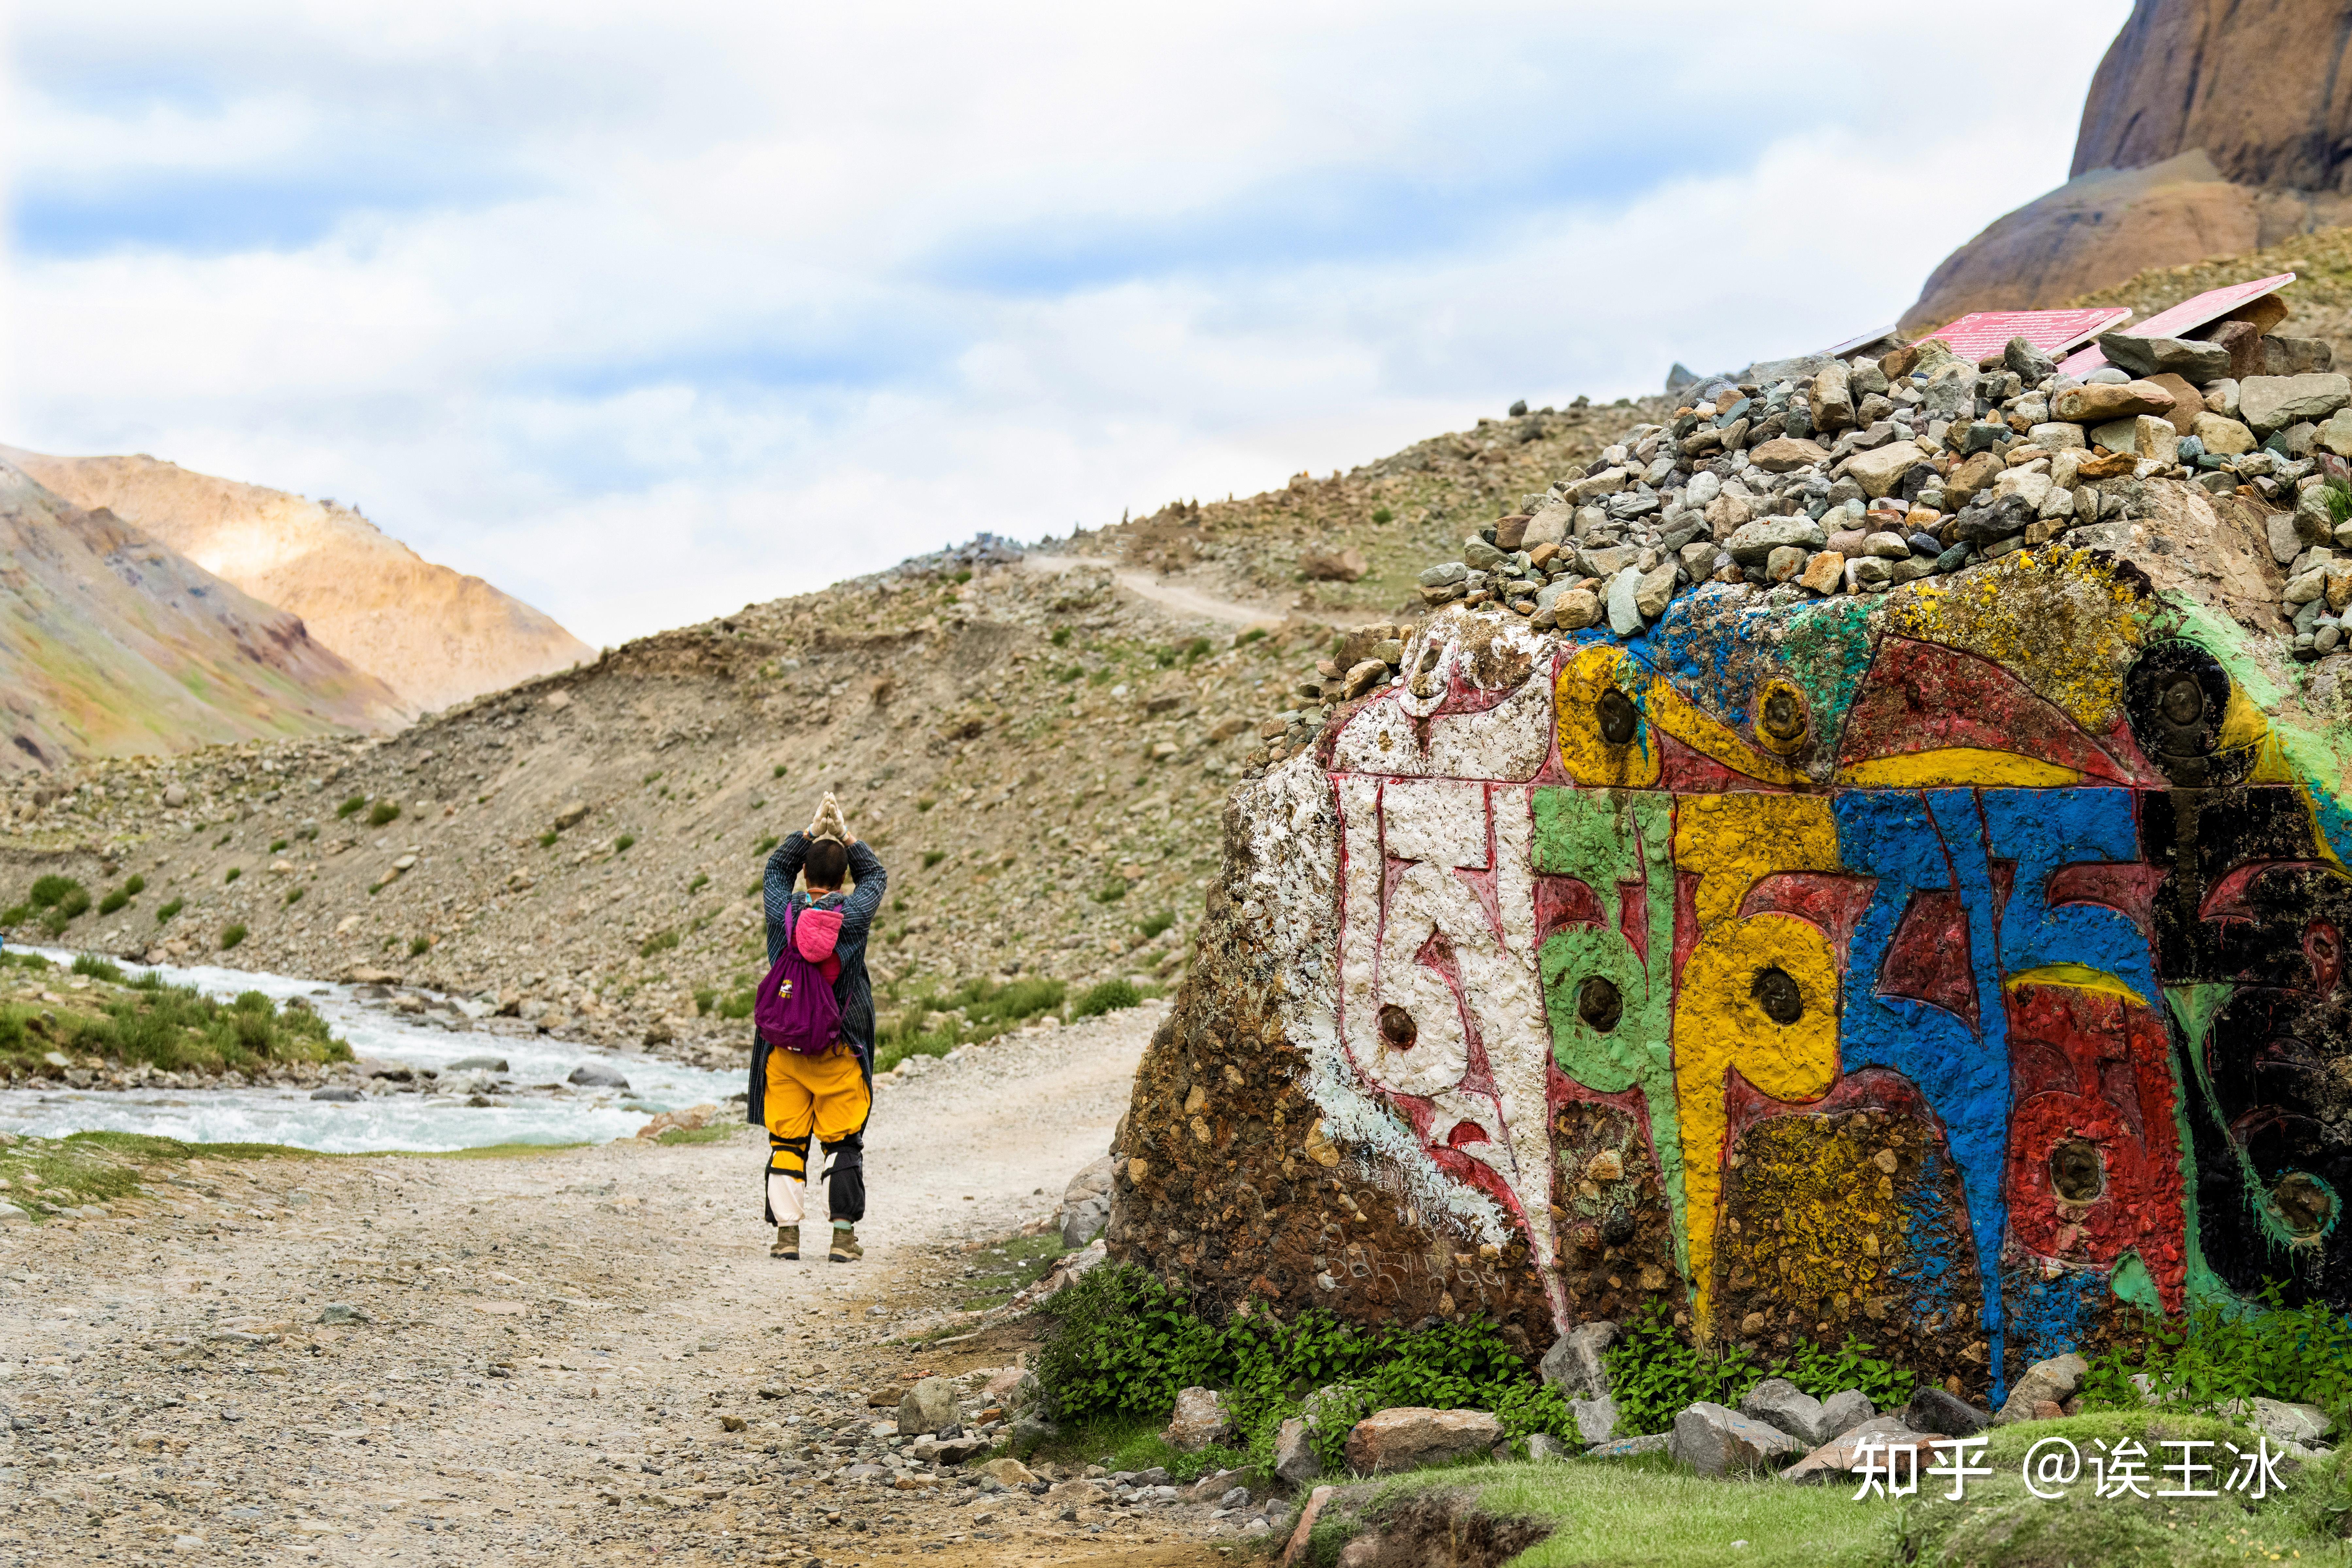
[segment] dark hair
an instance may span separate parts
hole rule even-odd
[[[827,838],[815,840],[809,847],[803,866],[807,884],[811,888],[838,889],[843,883],[846,873],[848,859],[846,848],[840,841]]]

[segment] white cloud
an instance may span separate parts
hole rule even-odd
[[[873,568],[982,529],[1035,538],[1182,495],[1222,495],[1366,459],[1507,403],[1648,390],[1676,357],[1703,369],[1805,348],[1892,320],[1937,259],[1996,216],[2063,179],[2084,86],[2126,5],[1982,5],[1970,23],[1827,5],[1566,13],[1550,6],[832,7],[415,4],[152,7],[19,19],[14,171],[18,200],[5,438],[57,451],[146,450],[206,470],[353,501],[426,554],[498,581],[603,643]]]

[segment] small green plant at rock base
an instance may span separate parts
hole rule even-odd
[[[413,957],[421,956],[429,951],[433,944],[430,939],[425,936],[420,935],[412,938],[408,945],[408,956]]]
[[[649,958],[659,952],[674,950],[679,945],[680,937],[677,931],[669,930],[650,936],[639,946],[638,952],[639,958]]]
[[[122,885],[121,890],[129,896],[134,898],[143,892],[147,885],[142,875],[133,874]]]
[[[1370,515],[1370,520],[1376,524],[1386,524],[1393,521],[1395,514],[1391,509],[1384,505],[1375,509]]]
[[[2288,1309],[2280,1281],[2271,1280],[2255,1292],[2259,1304],[2227,1312],[2215,1305],[2198,1305],[2179,1321],[2144,1313],[2137,1354],[2119,1342],[2093,1360],[2081,1394],[2090,1408],[2139,1409],[2143,1397],[2130,1377],[2139,1371],[2150,1376],[2153,1398],[2194,1408],[2259,1397],[2316,1405],[2341,1418],[2352,1406],[2352,1324],[2320,1300]]]
[[[554,830],[551,829],[540,836],[537,842],[541,847],[545,848],[553,847],[561,836]]]
[[[1058,627],[1052,633],[1049,640],[1053,646],[1058,647],[1066,647],[1071,639],[1071,629],[1066,626]]]
[[[284,897],[283,904],[289,908],[300,901],[307,889],[299,886],[290,889]]]
[[[773,767],[771,778],[779,779],[783,778],[787,772],[787,765],[782,763],[777,763]]]
[[[35,910],[54,908],[81,886],[77,880],[58,875],[48,874],[37,879],[28,893],[27,901]]]
[[[971,571],[968,568],[959,570],[954,575],[953,580],[960,584],[967,584],[971,580],[972,574]]]
[[[1265,627],[1253,627],[1240,634],[1235,637],[1234,644],[1235,647],[1241,647],[1264,639],[1268,634]]]
[[[614,848],[616,853],[625,853],[637,840],[633,834],[624,833],[614,840]]]
[[[355,795],[344,800],[338,807],[335,814],[339,819],[350,817],[363,808],[367,803],[363,795]]]
[[[939,850],[924,851],[922,858],[922,868],[927,870],[934,868],[947,858],[946,852]]]
[[[114,963],[89,954],[82,954],[76,957],[71,966],[71,972],[120,985],[127,984],[123,972]]]
[[[156,918],[159,924],[167,922],[182,910],[184,906],[184,900],[174,898],[158,908],[156,911]]]
[[[717,1005],[719,994],[715,988],[702,986],[692,993],[698,1016],[709,1016]]]
[[[34,918],[34,911],[29,904],[19,904],[0,911],[0,928],[13,927],[28,922]]]
[[[101,915],[112,914],[128,904],[130,897],[118,888],[109,891],[100,901],[98,908]]]
[[[247,934],[247,927],[241,923],[233,923],[225,928],[221,935],[219,945],[223,951],[231,949],[241,943]]]
[[[1310,1438],[1328,1468],[1345,1470],[1344,1446],[1349,1426],[1373,1410],[1399,1406],[1490,1410],[1516,1440],[1536,1432],[1573,1433],[1570,1413],[1558,1390],[1545,1385],[1489,1322],[1444,1323],[1418,1330],[1361,1330],[1313,1308],[1285,1322],[1244,1303],[1220,1326],[1199,1317],[1187,1296],[1139,1268],[1118,1265],[1097,1267],[1038,1308],[1052,1324],[1035,1366],[1062,1421],[1076,1422],[1139,1415],[1164,1415],[1187,1385],[1224,1389],[1234,1428],[1255,1463],[1267,1465],[1280,1422],[1301,1413],[1301,1394],[1320,1390]]]
[[[1171,911],[1162,911],[1140,922],[1138,929],[1146,942],[1154,939],[1176,923],[1176,916]]]
[[[381,827],[397,819],[401,815],[401,807],[394,803],[385,801],[375,804],[367,816],[370,826]]]
[[[924,796],[917,799],[916,805],[919,813],[927,813],[936,805],[936,801],[933,797]]]
[[[224,879],[225,883],[233,883],[242,876],[241,868],[232,867],[226,869]]]
[[[1097,983],[1084,993],[1071,1009],[1071,1016],[1074,1019],[1098,1016],[1136,1006],[1143,1000],[1142,994],[1133,983],[1122,978]]]
[[[1185,645],[1183,650],[1183,661],[1188,667],[1209,654],[1213,648],[1212,641],[1204,637],[1196,637]]]
[[[1667,1431],[1677,1413],[1698,1400],[1733,1405],[1758,1383],[1772,1375],[1785,1378],[1819,1399],[1848,1388],[1858,1388],[1881,1410],[1905,1405],[1916,1381],[1916,1374],[1868,1356],[1871,1346],[1850,1337],[1835,1352],[1800,1339],[1788,1357],[1768,1363],[1738,1345],[1715,1355],[1685,1342],[1662,1303],[1654,1301],[1627,1321],[1616,1344],[1605,1353],[1622,1433],[1631,1436]]]
[[[686,889],[687,894],[691,895],[709,884],[709,879],[707,874],[698,872],[689,881]]]
[[[286,849],[289,846],[289,841],[282,838],[273,840],[269,847],[269,853],[278,853]]]

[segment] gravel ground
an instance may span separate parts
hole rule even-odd
[[[865,1262],[772,1261],[757,1205],[761,1144],[748,1130],[719,1142],[667,1147],[633,1142],[517,1158],[206,1160],[152,1168],[150,1197],[119,1202],[111,1217],[15,1226],[0,1237],[0,1560],[43,1563],[215,1560],[248,1563],[861,1563],[925,1554],[949,1564],[1217,1563],[1220,1525],[1194,1504],[1061,1519],[1063,1501],[947,1483],[929,1492],[827,1479],[844,1445],[804,1439],[815,1422],[879,1421],[911,1376],[1010,1363],[1026,1333],[1012,1324],[940,1346],[894,1342],[892,1331],[954,1321],[956,1289],[983,1243],[1050,1214],[1067,1177],[1104,1152],[1160,1006],[967,1051],[919,1079],[885,1087],[872,1124]],[[320,1322],[331,1303],[356,1309],[362,1321]]]

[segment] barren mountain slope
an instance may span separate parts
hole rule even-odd
[[[1919,333],[1970,310],[2045,308],[2087,289],[2106,289],[2142,270],[2290,243],[2297,234],[2352,220],[2352,196],[2341,184],[2344,131],[2352,105],[2337,85],[2351,32],[2345,5],[2316,0],[2138,0],[2105,56],[2086,96],[2068,183],[1997,220],[1940,263],[1903,320],[1906,331]]]
[[[410,982],[509,1000],[604,1038],[670,1037],[681,1051],[731,1052],[743,1032],[715,1011],[759,966],[756,880],[763,841],[806,821],[819,792],[831,787],[889,866],[892,895],[875,949],[887,1017],[937,983],[1009,974],[1165,980],[1181,964],[1217,849],[1217,819],[1229,782],[1276,731],[1318,711],[1298,689],[1332,646],[1329,622],[1400,616],[1413,568],[1597,450],[1595,437],[1632,416],[1622,406],[1485,422],[1349,472],[1236,501],[1180,506],[1057,546],[1062,566],[970,549],[627,645],[597,662],[462,705],[386,741],[219,749],[194,760],[128,762],[88,773],[106,794],[10,801],[16,830],[0,842],[0,904],[14,902],[40,871],[62,868],[100,892],[139,872],[147,889],[114,914],[83,916],[64,940],[125,952],[160,941],[186,954],[301,973],[387,969]],[[1370,569],[1360,582],[1302,584],[1298,557],[1354,546]],[[1265,605],[1271,635],[1235,624],[1236,606]],[[229,926],[248,932],[232,951],[219,951]]]
[[[0,749],[0,772],[35,772],[95,756],[179,752],[210,743],[388,726],[402,717],[393,692],[310,638],[298,616],[257,602],[105,510],[85,511],[68,504],[13,468],[0,463],[0,714],[11,743]],[[56,788],[44,778],[27,788]]]
[[[413,710],[428,711],[592,658],[595,653],[548,616],[479,579],[425,561],[351,508],[197,473],[143,456],[62,458],[0,447],[2,457],[80,507],[107,508],[254,596],[302,616],[314,637],[396,690]]]

